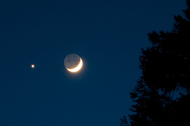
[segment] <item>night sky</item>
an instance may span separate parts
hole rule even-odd
[[[150,46],[147,34],[153,30],[159,31],[160,30],[171,30],[174,22],[173,15],[180,15],[184,16],[182,10],[186,8],[185,0],[1,0],[0,3],[0,126],[120,126],[120,118],[131,113],[129,109],[132,102],[129,96],[129,92],[135,87],[137,79],[141,76],[141,71],[139,68],[139,57],[141,54],[141,49]],[[71,53],[77,54],[83,59],[84,63],[83,69],[78,74],[72,74],[67,71],[64,66],[64,58]],[[31,69],[31,64],[35,64],[35,68]]]

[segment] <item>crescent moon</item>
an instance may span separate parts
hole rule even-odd
[[[77,67],[71,69],[67,68],[66,69],[71,72],[77,72],[82,68],[83,64],[83,62],[81,58],[80,57],[80,61],[78,65],[77,66]]]

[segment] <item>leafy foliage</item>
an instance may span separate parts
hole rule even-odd
[[[122,120],[121,118],[120,121],[120,126],[129,126],[129,125],[127,121],[126,116],[123,116]]]
[[[171,32],[167,32],[161,31],[159,33],[155,31],[148,33],[148,36],[152,46],[146,49],[142,49],[142,54],[140,57],[140,69],[142,69],[142,75],[138,81],[136,86],[130,95],[134,103],[130,110],[135,114],[129,115],[130,119],[131,126],[152,126],[175,125],[180,125],[189,126],[188,116],[187,116],[190,112],[190,101],[189,103],[190,97],[190,0],[186,0],[187,7],[184,11],[186,18],[181,17],[180,15],[174,17],[175,21],[174,26]],[[178,94],[179,98],[175,99],[170,94],[174,92],[182,92]],[[125,117],[120,122],[127,122]]]

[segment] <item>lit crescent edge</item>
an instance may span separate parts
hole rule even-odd
[[[83,62],[81,58],[80,57],[80,62],[77,67],[76,67],[72,69],[66,68],[68,71],[73,72],[77,72],[82,68],[83,64]]]

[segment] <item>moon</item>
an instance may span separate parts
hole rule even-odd
[[[64,62],[65,68],[70,72],[75,73],[80,71],[83,65],[83,61],[82,60],[77,54],[70,54],[66,56]]]

